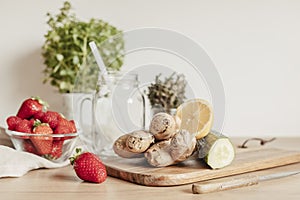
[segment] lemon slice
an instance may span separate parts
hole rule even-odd
[[[212,126],[213,118],[213,113],[211,105],[205,100],[201,99],[190,99],[179,106],[177,109],[175,117],[179,119],[181,121],[180,125],[180,129],[189,131],[191,134],[195,134],[196,139],[199,139],[205,137],[209,132]]]

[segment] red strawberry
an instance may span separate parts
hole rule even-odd
[[[58,119],[58,125],[64,125],[68,126],[69,125],[69,121],[65,118],[62,117]]]
[[[62,140],[54,140],[52,144],[52,149],[50,153],[46,155],[47,160],[48,159],[55,160],[61,157],[62,153],[62,150],[64,141]]]
[[[42,121],[43,118],[45,114],[46,113],[42,111],[38,111],[40,112],[35,113],[33,117],[34,119],[38,119],[38,120]]]
[[[94,154],[89,152],[81,153],[81,149],[76,149],[76,154],[75,156],[70,158],[71,163],[73,166],[76,173],[79,178],[85,181],[97,183],[101,183],[105,181],[107,177],[107,174],[105,166],[98,157]]]
[[[37,121],[33,118],[32,117],[29,121],[32,128],[34,125],[34,123]],[[38,121],[40,122],[39,119]]]
[[[66,125],[65,125],[61,124],[63,125],[59,125],[55,128],[54,133],[55,134],[66,134],[71,133],[70,128]]]
[[[26,133],[32,133],[32,126],[33,128],[32,122],[26,119],[24,119],[20,121],[15,125],[15,131]]]
[[[32,135],[31,140],[35,147],[37,151],[40,155],[48,154],[51,152],[52,148],[52,143],[53,139],[50,135],[49,137],[45,136],[33,136]],[[42,123],[38,122],[35,124],[35,128],[33,129],[33,133],[38,134],[43,134],[48,135],[53,133],[53,131],[50,126],[46,123]]]
[[[62,134],[73,133],[77,132],[77,131],[74,120],[70,120],[70,121],[66,119],[61,117],[58,121],[58,124],[55,130],[54,129],[54,134]]]
[[[48,105],[47,103],[42,100],[38,97],[31,97],[33,98],[26,99],[22,104],[18,111],[17,116],[21,118],[22,119],[27,119],[31,118],[35,114],[38,112],[43,111]]]
[[[37,151],[34,146],[30,140],[23,140],[23,149],[24,151],[38,155],[39,155]]]
[[[69,123],[70,121],[70,128],[72,132],[72,133],[76,133],[77,131],[76,125],[74,120],[70,120]]]
[[[22,119],[16,116],[11,116],[6,119],[6,120],[8,127],[9,130],[15,130],[16,125],[21,121],[22,121]]]
[[[61,115],[57,112],[53,111],[48,111],[44,113],[44,116],[43,116],[41,121],[45,123],[48,123],[52,129],[55,129],[58,124],[58,121],[60,117],[61,119]]]

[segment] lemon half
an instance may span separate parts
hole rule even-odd
[[[184,129],[188,131],[192,134],[195,134],[196,139],[200,139],[206,136],[209,132],[212,126],[213,122],[213,113],[212,106],[206,100],[200,99],[196,98],[198,99],[192,99],[188,100],[182,104],[177,108],[176,114],[175,116],[181,121],[180,125],[180,129],[182,130]]]

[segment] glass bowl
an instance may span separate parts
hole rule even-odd
[[[13,131],[6,129],[6,133],[9,135],[12,142],[14,146],[17,151],[29,152],[45,158],[56,163],[60,163],[64,162],[69,159],[72,154],[76,144],[77,139],[80,133],[80,130],[75,133],[63,134],[36,134]]]

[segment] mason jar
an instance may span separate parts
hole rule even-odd
[[[138,75],[132,72],[109,71],[107,75],[100,77],[97,84],[97,88],[93,96],[92,102],[93,106],[92,112],[92,116],[91,145],[88,147],[95,153],[99,155],[113,154],[112,146],[115,140],[122,135],[136,130],[145,128],[145,99],[139,87]]]

